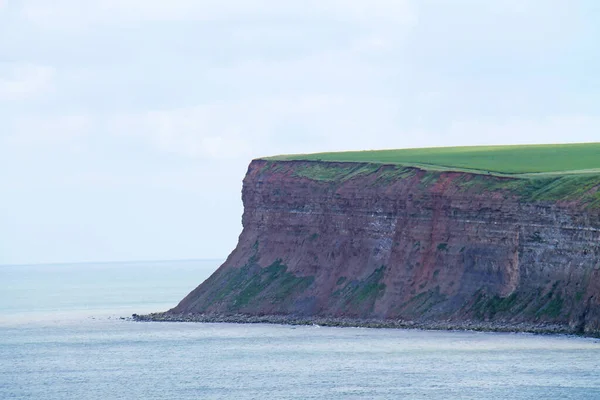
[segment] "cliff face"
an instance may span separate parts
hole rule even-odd
[[[563,326],[573,333],[596,334],[600,332],[600,210],[565,194],[549,201],[541,195],[552,189],[551,184],[542,187],[520,180],[455,172],[429,172],[415,169],[363,164],[292,161],[280,162],[257,160],[251,163],[243,185],[243,229],[237,247],[218,270],[167,315],[209,314],[286,315],[418,321],[496,321],[513,324],[550,323]],[[596,193],[598,186],[588,179],[586,193]]]

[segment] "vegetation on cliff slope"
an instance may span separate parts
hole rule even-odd
[[[197,310],[202,311],[214,304],[222,302],[228,304],[228,312],[234,312],[243,311],[245,307],[266,302],[272,304],[285,304],[286,299],[294,298],[295,294],[303,291],[313,283],[315,277],[299,277],[287,271],[287,267],[278,260],[263,269],[256,262],[256,254],[250,258],[247,264],[240,268],[233,268],[226,271],[223,276],[219,276],[217,281],[207,289],[209,294],[202,305]]]

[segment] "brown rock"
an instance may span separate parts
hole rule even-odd
[[[456,172],[433,172],[416,169],[353,163],[254,160],[251,164],[243,184],[243,230],[236,248],[220,268],[166,315],[216,314],[272,315],[463,323],[549,324],[572,333],[598,334],[600,330],[600,211],[576,201],[539,201],[528,198],[522,185],[515,189],[513,179]]]

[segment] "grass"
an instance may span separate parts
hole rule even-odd
[[[341,162],[356,162],[378,164],[390,164],[419,167],[430,170],[451,170],[508,175],[537,174],[565,174],[600,173],[600,143],[581,143],[575,144],[527,145],[454,147],[342,152],[289,155],[284,155],[266,158],[270,160],[299,160]],[[323,179],[331,179],[332,171],[321,170]],[[364,170],[355,172],[361,173],[368,172]],[[312,176],[316,171],[311,171]]]
[[[406,302],[398,306],[398,310],[402,310],[403,314],[419,318],[429,311],[438,304],[447,300],[446,295],[440,293],[440,289],[437,285],[435,288],[420,293],[415,296]],[[424,285],[421,289],[425,287]]]
[[[211,294],[200,311],[203,311],[212,304],[227,301],[229,311],[238,311],[246,306],[263,301],[274,303],[284,302],[294,298],[292,294],[301,293],[314,283],[314,276],[302,277],[297,276],[287,271],[287,266],[283,264],[281,260],[277,260],[267,267],[262,268],[255,262],[258,257],[255,253],[242,268],[230,268],[222,276],[212,275],[216,280],[210,289]]]
[[[281,263],[280,259],[269,266],[254,272],[250,271],[251,265],[247,265],[239,270],[233,272],[234,276],[230,277],[229,281],[237,284],[230,288],[228,293],[233,300],[230,306],[230,310],[237,310],[251,303],[257,298],[264,295],[270,296],[273,302],[279,302],[289,298],[292,293],[301,292],[310,286],[314,282],[314,277],[298,277],[287,271],[287,266]]]
[[[516,179],[511,179],[487,178],[482,175],[476,175],[469,181],[458,184],[464,189],[476,192],[495,191],[503,191],[517,195],[525,201],[575,201],[593,208],[600,208],[600,173],[595,174],[571,174],[527,177],[529,176],[520,176]]]
[[[415,167],[426,172],[420,175],[419,188],[427,189],[436,185],[443,171],[467,172],[472,175],[458,179],[457,184],[463,190],[478,193],[489,191],[500,191],[516,195],[526,201],[575,201],[589,208],[600,208],[600,143],[576,144],[491,146],[457,147],[391,150],[285,155],[267,158],[262,172],[279,172],[290,171],[295,176],[325,182],[341,183],[360,176],[376,174],[376,181],[371,185],[386,185],[398,180],[412,178],[417,173]],[[324,161],[317,163],[300,163],[286,166],[276,161]]]
[[[508,318],[521,314],[538,319],[549,320],[555,320],[561,316],[565,302],[560,292],[556,291],[561,281],[555,281],[551,289],[544,293],[541,289],[527,293],[513,293],[506,297],[501,297],[497,295],[490,295],[481,290],[477,293],[472,306],[472,310],[475,318],[482,320],[495,318],[496,316]],[[581,298],[575,300],[580,302]]]
[[[295,171],[295,176],[309,178],[314,180],[325,181],[344,181],[360,175],[373,173],[380,167],[376,164],[358,165],[354,165],[350,164],[346,166],[334,168],[331,168],[326,165],[315,164],[315,165],[298,166]]]
[[[344,277],[340,277],[336,283],[337,286],[346,284],[332,293],[331,297],[341,299],[347,311],[352,309],[352,312],[371,312],[377,299],[383,295],[386,289],[386,285],[382,281],[386,268],[385,266],[381,266],[373,271],[365,280],[355,280],[349,281]]]

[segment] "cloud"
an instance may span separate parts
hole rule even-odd
[[[117,117],[112,119],[109,129],[123,140],[131,138],[150,145],[157,151],[206,161],[229,160],[244,163],[255,157],[283,154],[331,151],[441,146],[581,142],[597,141],[597,133],[600,129],[600,116],[571,114],[553,115],[542,117],[511,117],[507,118],[472,116],[444,119],[432,127],[417,126],[405,123],[398,104],[382,97],[312,96],[283,98],[266,98],[230,103],[203,105],[182,109],[165,110]]]
[[[21,226],[45,226],[62,245],[45,254],[38,236],[26,232],[8,244],[13,261],[73,260],[72,239],[61,227],[85,224],[87,232],[102,233],[114,247],[115,251],[99,251],[92,245],[80,257],[90,259],[201,256],[227,252],[239,231],[239,187],[250,158],[286,153],[458,145],[597,141],[599,130],[596,48],[597,27],[591,3],[556,0],[309,0],[298,2],[275,0],[17,0],[0,2],[0,129],[0,181],[4,182],[4,199],[12,202],[5,217]],[[174,236],[170,242],[155,234],[139,238],[148,225]],[[198,226],[218,226],[221,231],[204,233]],[[169,245],[168,255],[147,251]],[[179,243],[187,243],[195,252],[188,253]],[[9,228],[3,235],[9,239],[15,236]],[[177,210],[179,221],[168,213]],[[132,210],[140,219],[131,220]]]
[[[46,66],[23,64],[0,64],[0,101],[9,101],[27,99],[37,96],[51,89],[55,75],[55,71],[53,68]]]
[[[91,117],[84,115],[30,115],[26,117],[16,117],[13,121],[12,125],[6,138],[6,145],[10,145],[14,148],[28,148],[35,147],[49,150],[48,146],[53,145],[60,145],[62,150],[73,151],[78,151],[83,143],[85,137],[89,135],[93,126]]]
[[[248,158],[278,153],[317,151],[359,147],[370,141],[374,146],[394,143],[400,145],[399,140],[389,140],[394,130],[396,108],[393,102],[377,98],[316,95],[248,99],[230,103],[217,103],[185,108],[116,116],[109,123],[109,130],[121,137],[132,137],[149,143],[158,150],[196,158],[221,159]]]
[[[528,117],[510,117],[503,120],[482,117],[452,121],[444,131],[437,134],[439,145],[511,144],[577,143],[594,142],[598,141],[598,133],[600,129],[600,116],[571,114],[560,114],[536,118]],[[429,141],[437,135],[431,131]]]
[[[137,138],[152,145],[157,150],[193,158],[225,159],[240,157],[248,154],[251,144],[250,136],[243,136],[249,126],[242,127],[242,123],[248,123],[247,115],[234,115],[233,107],[205,106],[170,110],[160,110],[135,114],[124,114],[110,117],[108,123],[108,131],[122,138]],[[233,114],[226,116],[228,110]]]
[[[302,2],[284,2],[277,0],[205,0],[201,2],[193,0],[174,0],[167,2],[160,0],[107,0],[96,2],[83,2],[76,0],[55,0],[50,3],[45,0],[25,0],[22,12],[28,21],[42,26],[65,27],[65,25],[80,26],[117,21],[208,21],[241,20],[273,18],[307,18],[322,16],[357,22],[373,19],[393,23],[414,23],[416,17],[410,0],[374,0],[367,2],[360,0],[309,0]]]

